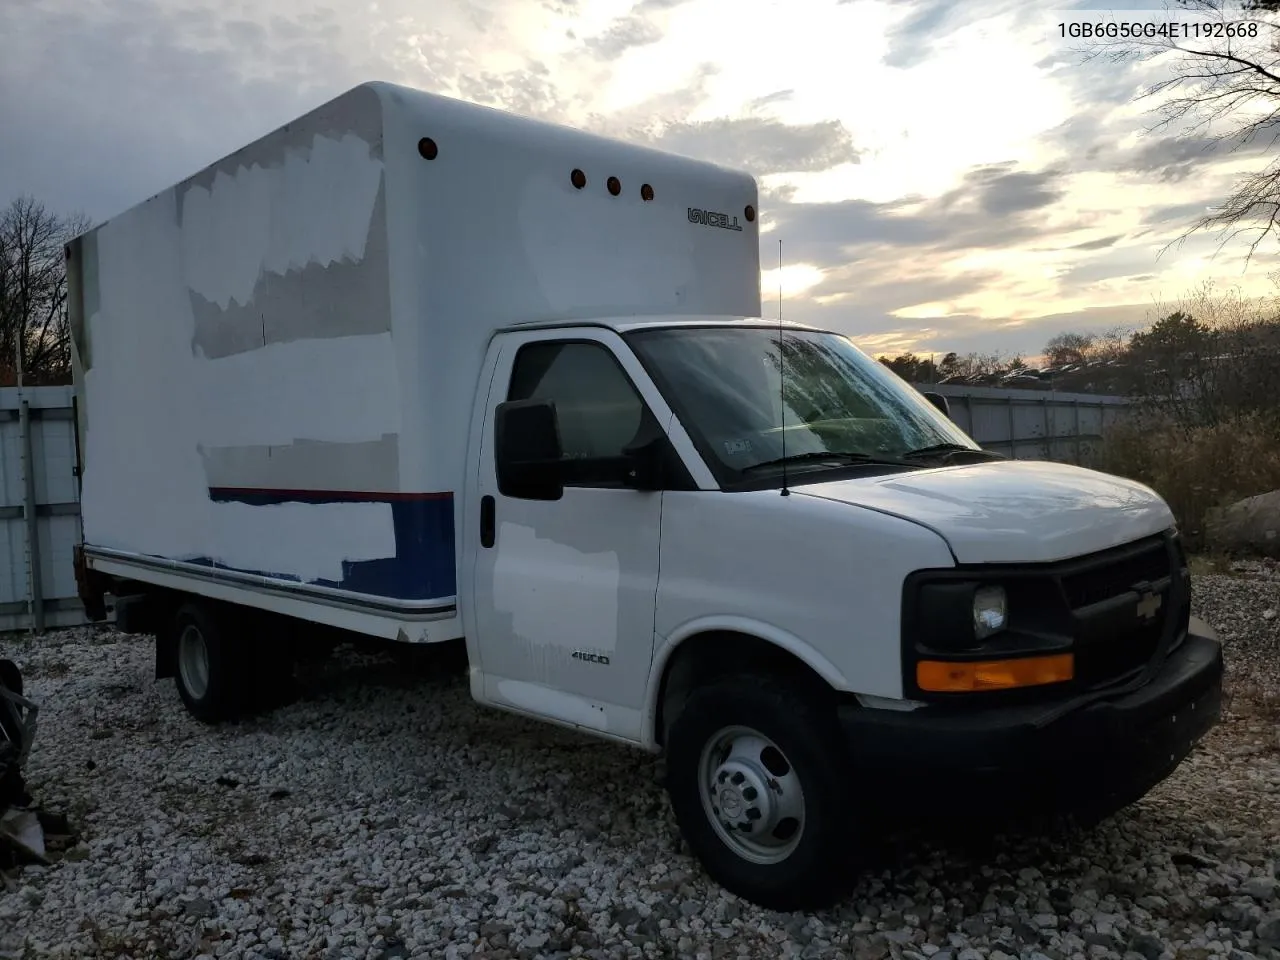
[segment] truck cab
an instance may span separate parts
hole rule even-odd
[[[469,441],[476,467],[465,494],[466,631],[472,694],[481,702],[666,754],[672,803],[690,845],[722,884],[756,901],[786,908],[829,899],[882,816],[946,781],[975,812],[1056,812],[1105,815],[1137,798],[1171,771],[1219,714],[1220,647],[1204,625],[1190,618],[1189,574],[1170,512],[1158,496],[1141,484],[1064,464],[1010,461],[982,450],[925,398],[836,332],[746,318],[651,318],[509,328],[489,343]]]

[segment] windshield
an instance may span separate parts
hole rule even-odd
[[[817,453],[850,454],[891,460],[918,449],[951,443],[977,451],[977,445],[922,396],[904,385],[893,373],[854,346],[846,337],[831,333],[789,330],[784,332],[785,395],[780,383],[779,332],[773,328],[744,326],[672,328],[634,331],[626,338],[672,406],[722,484],[741,481],[784,456],[783,435],[788,470],[830,469],[838,463],[821,459]]]

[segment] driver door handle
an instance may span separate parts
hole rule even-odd
[[[480,509],[480,539],[482,548],[492,548],[495,542],[496,530],[496,507],[495,498],[491,495],[486,495],[481,498]]]

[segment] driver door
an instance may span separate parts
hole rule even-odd
[[[510,336],[499,355],[487,405],[480,448],[478,486],[481,522],[472,581],[477,645],[485,702],[634,741],[640,737],[640,718],[653,651],[662,491],[629,488],[618,470],[601,467],[634,442],[663,433],[625,364],[643,381],[643,376],[630,352],[611,350],[606,331],[544,331]],[[564,471],[563,494],[554,501],[505,496],[499,488],[495,466],[495,408],[508,400],[551,400],[556,406]]]

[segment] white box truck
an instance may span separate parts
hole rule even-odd
[[[156,676],[173,678],[189,711],[208,722],[234,716],[250,678],[281,668],[282,650],[334,629],[416,644],[462,643],[474,700],[665,755],[670,800],[686,842],[723,887],[777,909],[818,905],[839,895],[886,811],[977,809],[1107,813],[1135,800],[1170,773],[1218,717],[1223,663],[1218,640],[1190,614],[1188,569],[1168,506],[1146,486],[1071,465],[1007,460],[984,452],[931,402],[835,332],[761,320],[757,184],[749,175],[390,84],[361,85],[79,237],[68,246],[83,522],[76,569],[86,610],[101,619],[112,596],[121,629],[156,635]]]

